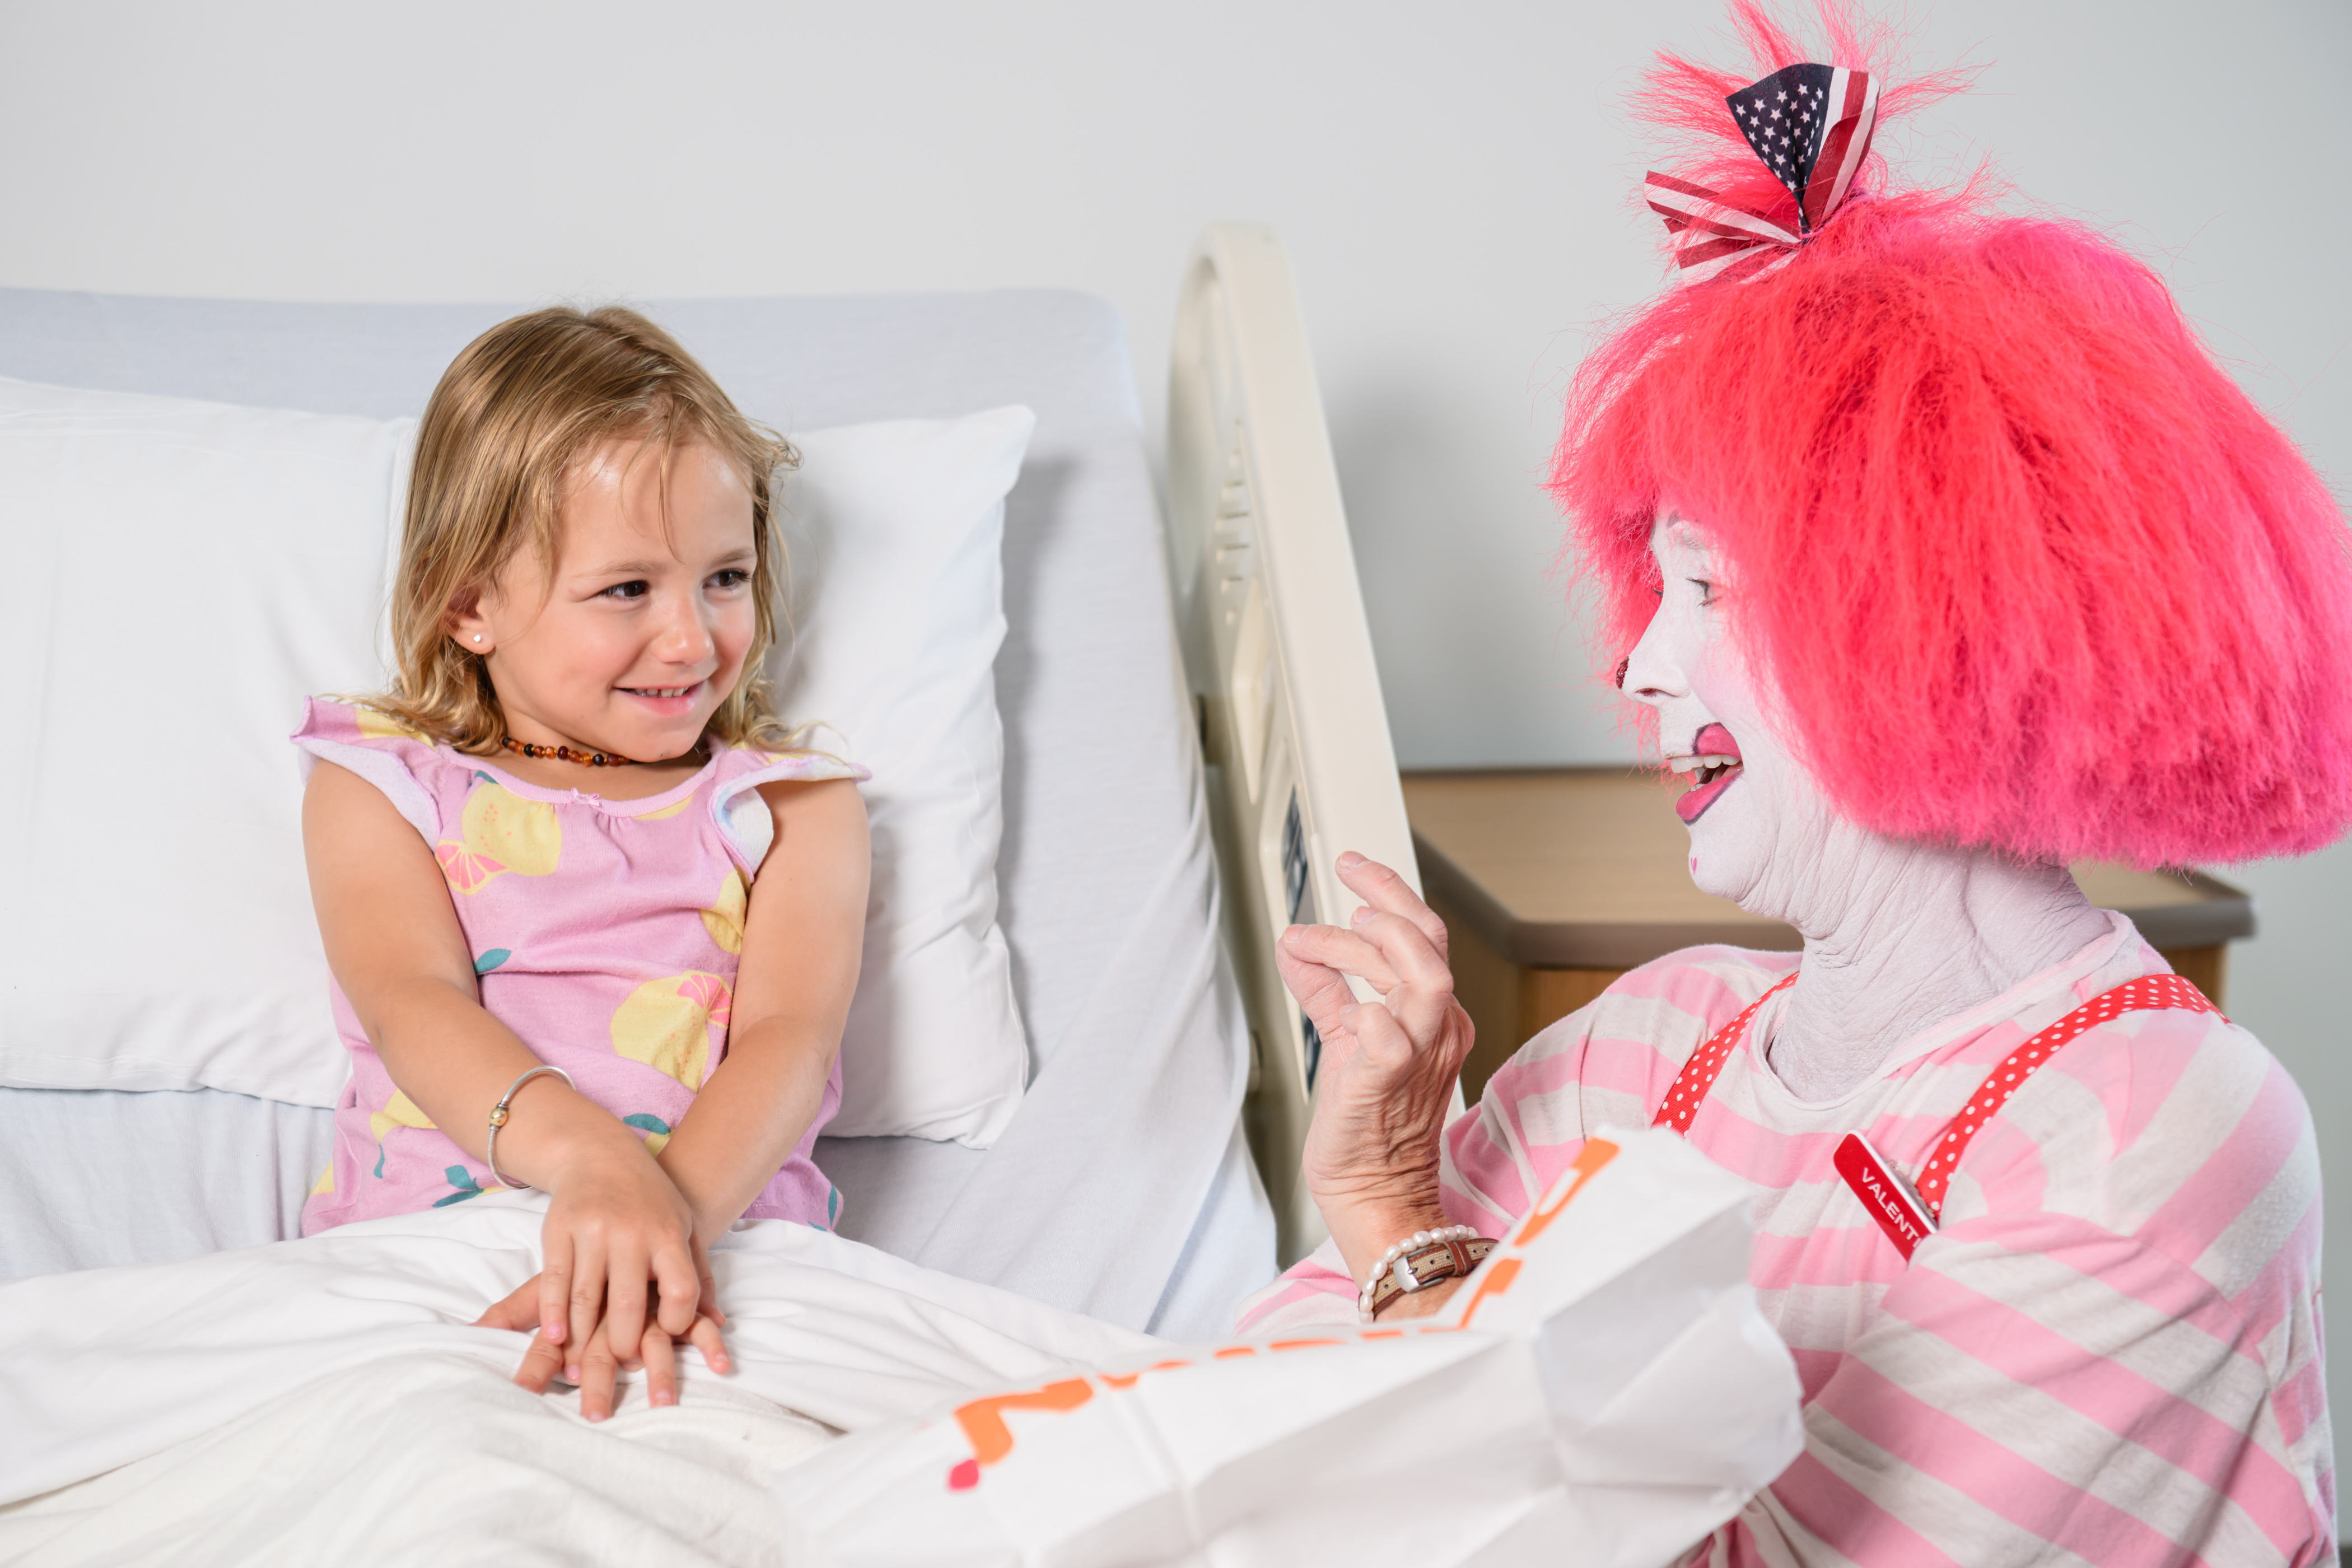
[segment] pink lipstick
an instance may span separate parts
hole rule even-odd
[[[1693,743],[1693,755],[1723,760],[1698,770],[1696,784],[1675,802],[1676,813],[1686,825],[1696,822],[1738,775],[1742,764],[1739,748],[1728,731],[1721,723],[1709,723],[1699,731]]]

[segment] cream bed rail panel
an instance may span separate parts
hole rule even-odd
[[[1300,1154],[1318,1079],[1319,1043],[1282,985],[1273,960],[1274,939],[1293,921],[1344,922],[1360,901],[1336,879],[1334,858],[1350,848],[1393,866],[1417,889],[1421,886],[1333,458],[1287,255],[1270,228],[1223,223],[1204,231],[1183,281],[1173,345],[1168,449],[1173,577],[1186,674],[1199,705],[1228,938],[1249,1015],[1254,1060],[1244,1121],[1278,1220],[1278,1248],[1286,1266],[1318,1244],[1326,1232],[1300,1178]]]

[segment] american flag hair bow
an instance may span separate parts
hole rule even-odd
[[[1868,73],[1808,62],[1790,66],[1731,95],[1725,100],[1758,158],[1798,199],[1798,231],[1699,185],[1653,171],[1644,182],[1647,202],[1674,233],[1694,228],[1703,237],[1683,243],[1676,255],[1685,282],[1717,276],[1747,279],[1785,261],[1824,224],[1845,198],[1870,144],[1878,108],[1879,86]]]

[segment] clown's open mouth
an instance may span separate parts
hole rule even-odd
[[[1686,825],[1696,822],[1740,774],[1743,762],[1738,744],[1727,730],[1719,723],[1709,723],[1697,733],[1689,754],[1669,757],[1669,766],[1677,772],[1696,773],[1696,784],[1675,802],[1676,813]]]

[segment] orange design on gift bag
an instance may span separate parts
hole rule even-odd
[[[1515,1232],[1505,1240],[1505,1247],[1523,1248],[1538,1237],[1581,1192],[1592,1176],[1616,1158],[1622,1147],[1607,1139],[1590,1138],[1563,1174],[1570,1178],[1557,1187],[1557,1196],[1538,1204],[1522,1219]],[[1492,1257],[1483,1271],[1478,1288],[1465,1307],[1457,1326],[1466,1328],[1485,1300],[1507,1293],[1522,1269],[1519,1257]]]
[[[1065,1413],[1083,1407],[1093,1398],[1097,1380],[1108,1391],[1129,1390],[1148,1373],[1183,1369],[1199,1364],[1196,1360],[1167,1360],[1129,1373],[1105,1373],[1053,1382],[1036,1389],[992,1395],[958,1406],[952,1413],[971,1447],[973,1455],[950,1468],[947,1483],[950,1490],[967,1490],[978,1486],[983,1468],[999,1463],[1013,1451],[1016,1441],[1003,1416],[1007,1410],[1031,1410]],[[1344,1344],[1352,1342],[1333,1338],[1280,1340],[1262,1346],[1252,1344],[1229,1345],[1209,1352],[1209,1361],[1226,1360]],[[1365,1333],[1360,1339],[1402,1338],[1404,1331],[1393,1330]],[[1446,1332],[1452,1330],[1433,1325],[1421,1332]]]
[[[1002,1414],[1007,1409],[1035,1409],[1064,1412],[1080,1407],[1092,1398],[1094,1391],[1087,1379],[1080,1378],[1055,1382],[1036,1390],[986,1397],[958,1407],[953,1414],[972,1448],[974,1457],[952,1468],[949,1484],[952,1489],[965,1489],[977,1484],[981,1467],[997,1462],[1012,1451],[1014,1441]]]
[[[1603,1138],[1591,1138],[1567,1168],[1575,1177],[1550,1205],[1538,1204],[1521,1222],[1517,1231],[1507,1239],[1507,1245],[1521,1249],[1531,1244],[1580,1193],[1587,1182],[1622,1152],[1619,1145]]]
[[[1123,1374],[1098,1373],[1101,1382],[1111,1388],[1123,1390],[1131,1387],[1147,1373],[1185,1367],[1193,1363],[1184,1361],[1165,1361],[1138,1372]]]
[[[1465,1306],[1462,1322],[1465,1326],[1486,1300],[1503,1295],[1510,1289],[1521,1268],[1521,1260],[1516,1257],[1507,1257],[1493,1261],[1486,1271],[1478,1289]]]
[[[1087,1405],[1094,1396],[1097,1381],[1108,1391],[1131,1390],[1146,1373],[1188,1368],[1198,1364],[1371,1341],[1405,1339],[1408,1330],[1370,1329],[1351,1338],[1289,1338],[1261,1344],[1245,1342],[1215,1348],[1198,1359],[1163,1361],[1135,1372],[1057,1380],[1035,1389],[988,1396],[959,1406],[952,1413],[971,1447],[971,1456],[951,1466],[946,1481],[950,1490],[967,1490],[978,1486],[983,1470],[1011,1455],[1016,1441],[1003,1415],[1010,1410],[1067,1413]],[[1620,1145],[1604,1138],[1589,1139],[1552,1192],[1521,1221],[1505,1246],[1520,1248],[1542,1233],[1599,1173],[1622,1152]],[[1496,1256],[1484,1268],[1480,1287],[1457,1324],[1433,1324],[1410,1331],[1422,1334],[1459,1331],[1485,1300],[1506,1293],[1523,1268],[1520,1258]]]

